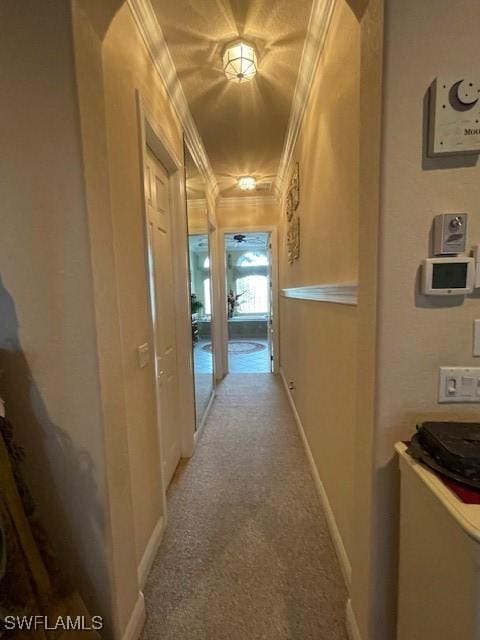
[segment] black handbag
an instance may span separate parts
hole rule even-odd
[[[407,451],[411,456],[427,465],[436,471],[455,480],[480,490],[480,423],[452,422],[425,422],[417,426],[417,430],[408,447]]]

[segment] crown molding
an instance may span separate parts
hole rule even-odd
[[[252,206],[261,205],[275,205],[279,203],[278,199],[275,195],[263,196],[254,195],[256,196],[244,196],[220,197],[217,202],[218,207],[226,208],[233,207],[237,207],[243,205],[248,205]]]
[[[318,63],[324,47],[336,0],[313,0],[313,3],[303,50],[294,94],[283,148],[276,179],[274,185],[277,194],[281,196],[288,172],[313,84]]]
[[[150,2],[150,0],[128,0],[128,5],[156,69],[163,81],[172,104],[184,131],[185,139],[194,161],[207,185],[208,185],[216,199],[219,193],[219,188],[208,158],[204,145],[194,121],[169,50],[162,31]]]

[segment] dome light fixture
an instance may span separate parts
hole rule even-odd
[[[227,45],[223,54],[223,69],[227,78],[238,83],[249,81],[257,74],[257,54],[254,46],[243,41],[237,40]]]
[[[254,177],[248,176],[244,176],[240,178],[239,177],[238,184],[240,188],[241,189],[245,191],[251,191],[255,189],[256,187],[256,181]]]

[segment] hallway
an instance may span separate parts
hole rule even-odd
[[[230,374],[218,387],[217,396],[194,457],[178,469],[168,493],[169,519],[166,533],[145,589],[147,617],[143,640],[256,640],[345,640],[344,617],[346,591],[289,404],[279,378],[270,374]]]

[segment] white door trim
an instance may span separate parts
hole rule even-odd
[[[222,347],[224,332],[223,324],[224,322],[224,317],[222,304],[224,288],[222,281],[222,268],[223,254],[221,246],[222,235],[221,230],[216,224],[210,230],[211,270],[212,274],[213,294],[212,302],[213,318],[212,334],[214,349],[213,348],[214,360],[215,384],[225,376]]]
[[[214,385],[214,392],[217,382],[223,378],[222,369],[223,370],[221,353],[222,331],[223,317],[220,303],[221,299],[219,272],[219,262],[223,256],[219,257],[218,244],[219,229],[209,215],[209,237],[210,267],[212,310],[212,333],[213,355]]]
[[[184,164],[178,157],[156,122],[151,116],[138,89],[136,95],[138,123],[140,135],[140,147],[139,151],[141,182],[141,192],[145,231],[145,245],[147,249],[148,237],[147,204],[145,200],[144,178],[145,174],[145,153],[148,145],[167,171],[169,178],[169,193],[172,224],[172,234],[174,269],[175,305],[178,386],[182,396],[178,398],[176,410],[181,436],[181,457],[188,457],[192,455],[194,446],[193,364],[191,351],[188,347],[188,337],[191,341],[191,322],[189,310],[188,258],[186,250],[186,210]],[[165,481],[162,474],[161,482],[163,513],[166,523],[166,490]],[[159,402],[159,397],[157,391],[157,423],[160,445],[160,454],[162,454]],[[152,310],[150,309],[151,324],[150,329],[150,343],[154,345],[154,332]],[[145,250],[146,270],[148,275],[148,256]]]
[[[279,293],[278,284],[279,279],[278,274],[278,231],[276,225],[268,226],[243,227],[241,225],[229,228],[221,228],[218,237],[219,245],[218,249],[220,258],[219,263],[219,280],[220,300],[218,306],[221,310],[221,342],[219,346],[219,354],[218,362],[221,369],[221,377],[224,377],[228,372],[228,325],[227,308],[225,303],[226,297],[225,243],[225,235],[235,233],[270,233],[271,253],[272,312],[273,318],[273,348],[274,352],[273,367],[273,373],[278,373],[279,369],[279,320],[278,316],[279,310],[278,297]]]

